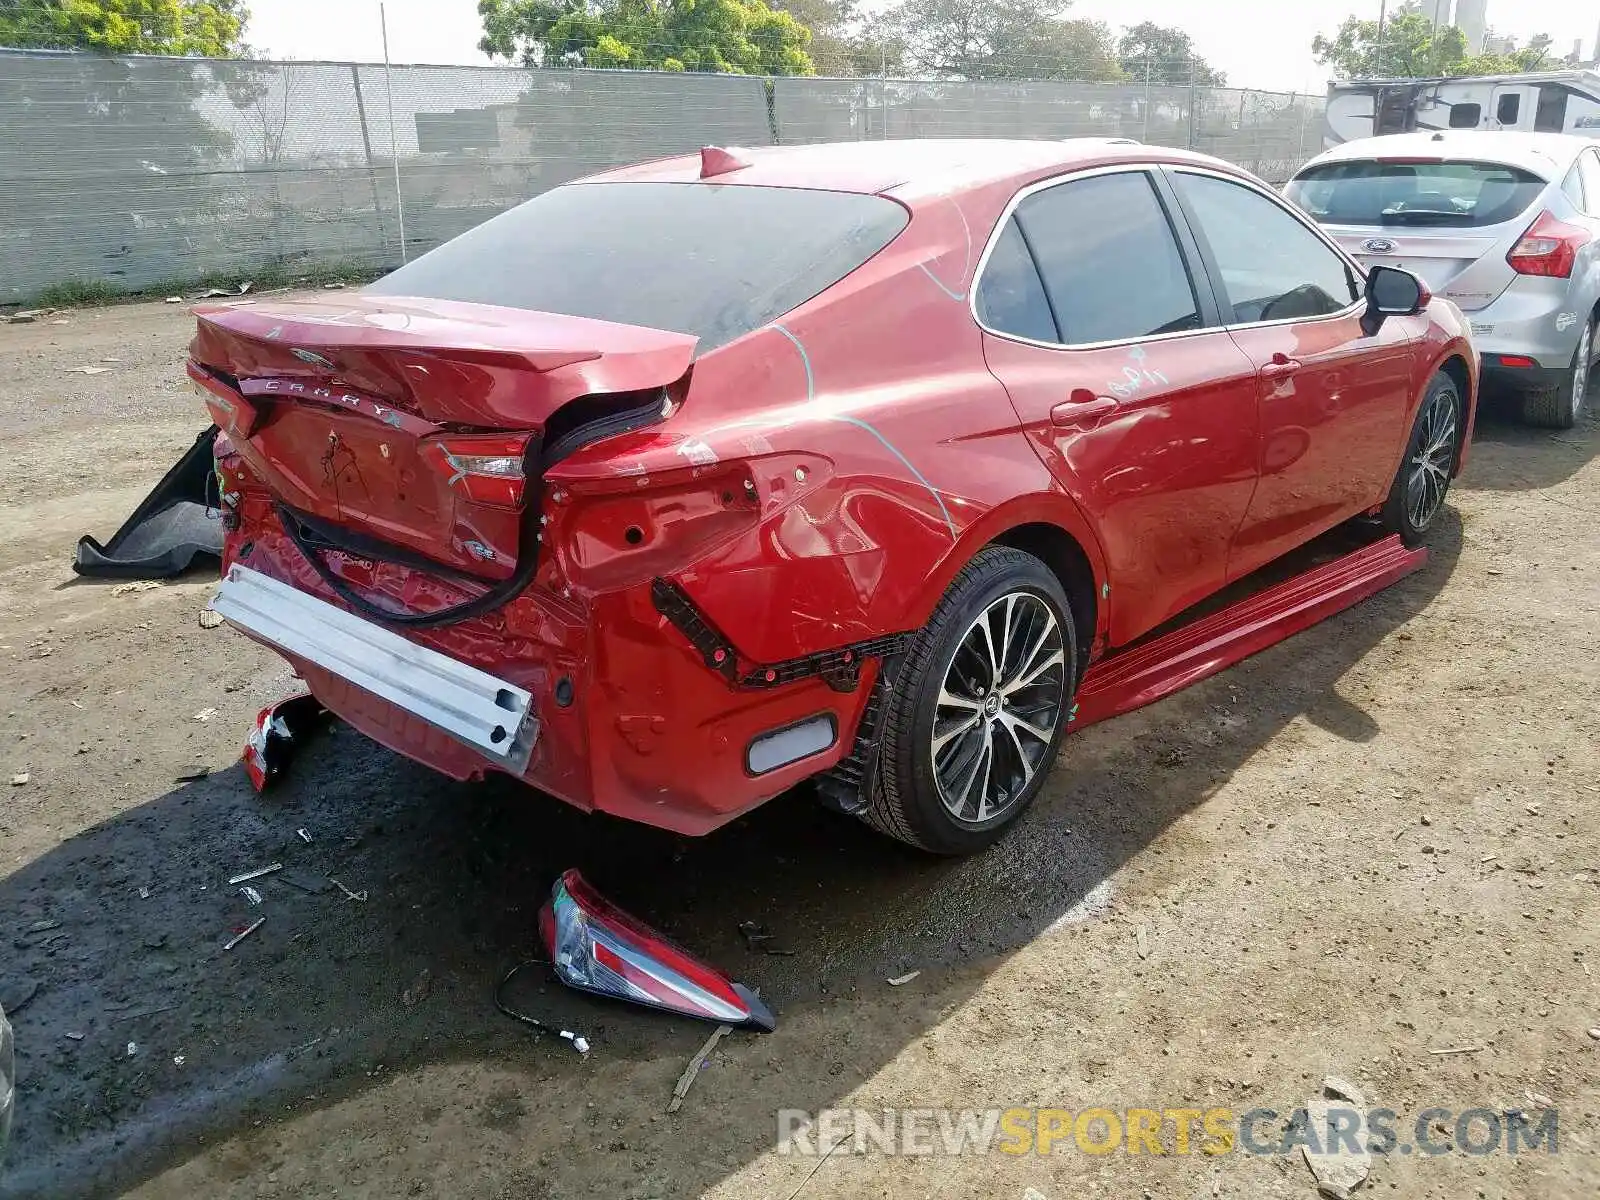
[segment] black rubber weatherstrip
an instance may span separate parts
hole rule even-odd
[[[502,607],[530,585],[538,570],[541,515],[539,504],[526,503],[520,528],[516,572],[468,601],[426,613],[402,612],[373,603],[360,595],[322,560],[321,554],[330,549],[421,570],[448,579],[482,585],[488,581],[370,536],[326,524],[275,501],[274,507],[283,529],[326,584],[356,611],[375,620],[406,628],[431,628],[465,621]],[[594,441],[649,425],[663,418],[664,410],[653,392],[648,403],[610,413],[572,429],[541,448],[536,441],[523,460],[527,494],[537,497],[545,470]]]
[[[413,628],[430,628],[468,620],[499,608],[528,587],[537,573],[539,513],[535,504],[526,506],[519,539],[517,570],[513,574],[470,600],[426,613],[402,612],[372,603],[357,592],[322,560],[323,551],[336,550],[423,570],[457,581],[472,579],[480,583],[487,582],[378,540],[341,530],[334,538],[282,503],[274,504],[283,529],[326,584],[356,611],[386,623]],[[306,536],[308,528],[316,533],[319,545]]]

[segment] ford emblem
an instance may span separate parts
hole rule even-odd
[[[1391,253],[1396,249],[1396,243],[1389,239],[1383,238],[1370,238],[1363,243],[1363,248],[1368,252],[1384,254]]]

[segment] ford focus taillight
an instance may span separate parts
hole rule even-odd
[[[1508,264],[1520,275],[1569,278],[1574,267],[1578,250],[1590,241],[1590,235],[1584,230],[1561,221],[1547,211],[1541,214],[1507,255]]]

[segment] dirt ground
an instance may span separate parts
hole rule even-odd
[[[191,320],[182,307],[157,304],[73,313],[0,330],[0,780],[27,774],[0,802],[0,1002],[16,1010],[19,1121],[0,1196],[672,1197],[1313,1197],[1317,1188],[1300,1154],[1088,1154],[1068,1138],[1051,1155],[778,1154],[776,1110],[854,1107],[1269,1108],[1287,1116],[1335,1073],[1408,1123],[1422,1109],[1559,1110],[1558,1152],[1379,1156],[1357,1196],[1592,1198],[1600,1180],[1600,864],[1600,422],[1557,436],[1488,415],[1427,567],[1375,598],[1167,702],[1071,736],[1049,789],[1015,833],[979,859],[947,863],[918,856],[795,793],[705,840],[687,840],[580,814],[509,785],[454,785],[337,728],[314,744],[279,790],[256,799],[235,762],[248,720],[292,686],[287,670],[240,636],[196,624],[212,583],[203,573],[144,592],[76,580],[67,566],[77,536],[109,533],[206,422],[180,371]],[[535,953],[534,914],[556,872],[568,866],[754,987],[778,1010],[778,1032],[726,1038],[675,1115],[664,1104],[706,1028],[584,999],[528,972],[508,998],[590,1038],[586,1058],[499,1015],[493,989],[509,966]],[[226,878],[277,861],[254,908]],[[786,956],[751,951],[736,926],[761,922]],[[231,952],[222,943],[257,915],[266,923]]]

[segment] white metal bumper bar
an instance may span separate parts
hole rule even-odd
[[[236,626],[326,670],[440,728],[516,775],[526,769],[539,728],[529,692],[479,669],[412,642],[391,631],[244,566],[233,565],[211,607]]]

